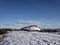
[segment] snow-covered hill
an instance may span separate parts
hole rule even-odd
[[[41,28],[35,25],[30,25],[32,26],[29,26],[21,28],[21,30],[27,30],[32,31],[32,30],[36,31],[37,30],[38,31],[43,30]]]
[[[47,33],[37,32],[33,32],[21,31],[13,31],[5,35],[5,37],[1,42],[0,40],[0,45],[60,45],[60,35],[55,34],[51,33]],[[1,39],[1,35],[0,37]]]

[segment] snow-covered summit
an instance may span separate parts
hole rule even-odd
[[[29,26],[21,28],[23,30],[32,30],[36,31],[36,30],[40,31],[41,29],[41,28],[35,25],[30,25],[32,26]]]

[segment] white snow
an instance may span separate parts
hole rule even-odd
[[[30,26],[24,27],[24,29],[31,30],[36,30],[40,31],[42,29],[37,26],[33,25]]]
[[[29,30],[42,30],[40,28],[36,27],[30,27],[25,29]]]
[[[47,33],[39,32],[33,32],[21,31],[13,31],[10,33],[6,34],[6,36],[3,41],[0,41],[0,45],[60,45],[60,35],[51,33]]]

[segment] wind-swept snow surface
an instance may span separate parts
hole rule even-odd
[[[46,33],[36,32],[32,32],[20,31],[13,31],[10,33],[6,34],[6,38],[5,36],[4,40],[0,41],[0,45],[60,45],[60,35],[55,34],[51,33]]]

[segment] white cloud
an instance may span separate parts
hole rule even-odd
[[[19,20],[14,23],[10,24],[5,24],[2,26],[14,28],[15,27],[16,28],[20,28],[30,25],[39,25],[41,23],[38,21],[29,21]]]
[[[5,26],[9,27],[7,26],[14,27],[20,27],[18,28],[23,27],[30,25],[36,25],[41,27],[42,28],[60,28],[60,24],[56,23],[58,24],[54,23],[44,23],[41,21],[42,22],[38,21],[33,21],[35,20],[31,21],[21,20],[17,20],[16,22],[12,24],[8,24],[0,25],[1,26]]]
[[[24,26],[21,24],[5,24],[5,26]]]
[[[20,24],[35,24],[36,25],[41,23],[38,21],[30,21],[18,20],[17,23]]]
[[[60,28],[60,24],[48,24],[47,23],[46,28]]]

